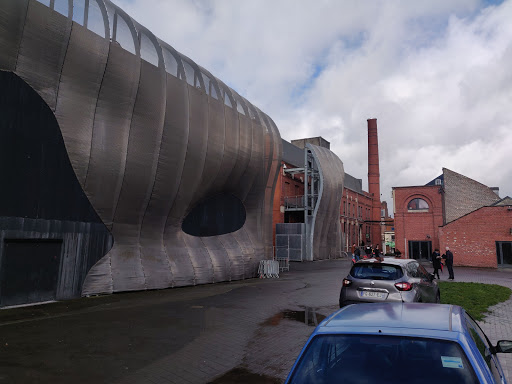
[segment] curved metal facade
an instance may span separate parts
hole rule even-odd
[[[256,276],[258,261],[272,256],[272,200],[282,152],[280,135],[276,126],[270,118],[204,69],[160,40],[108,0],[71,0],[67,1],[3,0],[0,4],[0,70],[14,73],[36,91],[55,114],[74,174],[93,208],[113,236],[113,247],[86,274],[81,295],[171,287],[240,279]],[[205,237],[192,236],[182,231],[182,222],[195,207],[218,194],[229,194],[241,201],[245,210],[245,222],[235,232]],[[213,221],[223,219],[221,211]]]
[[[341,238],[340,207],[343,193],[344,173],[343,163],[333,152],[326,148],[307,143],[306,148],[310,150],[317,166],[319,170],[320,184],[318,194],[318,200],[313,215],[311,229],[309,233],[313,256],[313,260],[336,258],[341,257]]]

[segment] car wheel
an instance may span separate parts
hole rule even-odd
[[[439,304],[440,303],[441,303],[440,295],[439,291],[436,295],[436,300],[435,302]]]

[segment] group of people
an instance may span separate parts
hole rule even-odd
[[[439,271],[443,269],[443,261],[447,268],[449,273],[449,280],[454,280],[453,263],[453,254],[447,246],[446,251],[443,255],[440,254],[439,249],[436,248],[432,254],[432,260],[434,271],[433,273],[435,277],[437,274],[437,279],[440,279]],[[381,260],[382,255],[378,243],[373,249],[369,244],[364,247],[365,254],[362,258],[369,258],[374,257]],[[352,261],[355,263],[361,259],[361,252],[359,247],[354,243],[352,247]]]
[[[364,254],[363,258],[367,259],[370,258],[374,257],[378,259],[382,258],[382,254],[377,243],[373,248],[369,244],[364,247]],[[354,243],[352,247],[352,254],[353,262],[358,262],[361,258],[361,251],[359,247]]]
[[[453,263],[453,254],[447,246],[446,249],[446,254],[441,255],[438,249],[435,249],[432,255],[432,261],[434,270],[433,274],[440,280],[439,270],[442,271],[443,265],[442,261],[444,260],[444,264],[447,268],[449,273],[449,280],[454,280]]]

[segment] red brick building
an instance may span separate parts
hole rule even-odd
[[[285,207],[293,204],[298,204],[304,194],[304,184],[303,173],[291,174],[284,171],[288,169],[299,167],[288,162],[282,161],[281,167],[274,194],[273,209],[273,230],[274,246],[275,244],[275,239],[276,223],[299,223],[304,222],[304,215],[303,211],[289,211],[285,210]],[[284,145],[289,144],[283,140]]]
[[[421,259],[428,259],[434,249],[439,248],[438,227],[443,224],[443,213],[441,187],[437,185],[428,185],[419,187],[397,187],[393,188],[395,235],[395,249],[401,252],[403,257],[407,257]]]
[[[440,244],[442,251],[448,245],[454,254],[455,265],[464,265],[478,267],[496,267],[502,265],[512,265],[512,199],[508,198],[494,205],[480,208],[446,225],[439,228],[439,236]]]
[[[383,245],[382,249],[384,254],[394,254],[395,246],[395,237],[394,220],[389,214],[388,205],[386,201],[381,201],[381,233],[383,236]]]
[[[381,223],[381,211],[380,188],[380,168],[379,163],[378,140],[377,122],[376,119],[367,119],[368,135],[368,193],[372,203],[372,207],[370,211],[371,218],[369,222],[370,224],[370,238],[373,242],[374,245],[379,244],[380,248],[383,249],[381,245],[383,241]]]
[[[354,243],[359,246],[369,244],[374,245],[378,243],[383,250],[383,234],[380,222],[372,222],[373,200],[369,193],[362,189],[362,180],[345,173],[345,180],[342,201],[340,208],[340,220],[342,232],[342,250],[351,253],[351,248]],[[304,192],[304,182],[303,173],[289,173],[288,170],[300,167],[300,163],[296,165],[291,163],[292,159],[288,157],[287,162],[283,160],[274,195],[273,216],[274,237],[276,223],[300,223],[304,221],[303,211],[295,211],[289,209],[296,205],[300,205]],[[283,140],[283,144],[285,156],[290,156],[290,152],[295,152],[296,162],[303,161],[298,155],[304,153],[299,148],[293,149],[288,142]],[[376,238],[372,238],[371,226],[377,227],[379,234]],[[377,213],[381,215],[381,208]]]
[[[351,248],[353,244],[360,246],[368,244],[381,243],[380,238],[372,239],[371,234],[371,222],[373,205],[372,200],[368,192],[362,191],[362,179],[357,179],[346,173],[345,176],[345,183],[340,211],[342,231],[343,235],[342,244],[344,251],[351,252]]]
[[[383,217],[383,206],[380,200],[380,182],[377,129],[376,119],[368,119],[368,176],[369,192],[363,191],[362,180],[345,173],[344,187],[340,209],[341,238],[342,250],[351,253],[353,243],[359,246],[369,244],[374,246],[378,243],[381,249],[385,249],[384,242],[384,229],[392,230],[392,220],[387,213],[386,209]],[[300,209],[301,199],[304,194],[304,175],[294,169],[304,167],[304,153],[303,149],[307,142],[328,148],[331,146],[323,137],[294,140],[290,143],[283,139],[283,158],[281,171],[279,175],[274,196],[273,217],[274,229],[274,245],[275,243],[275,229],[277,223],[304,223],[304,213]]]
[[[383,226],[383,232],[386,231],[384,232],[394,231],[394,222],[393,218],[389,215],[388,206],[387,202],[382,200],[381,205],[381,226]]]
[[[394,206],[395,234],[396,248],[401,250],[404,257],[420,259],[429,259],[433,249],[438,248],[443,254],[447,245],[454,254],[454,265],[497,268],[499,266],[512,265],[512,198],[499,199],[498,188],[491,188],[465,176],[444,168],[443,174],[424,186],[400,187],[393,187]]]

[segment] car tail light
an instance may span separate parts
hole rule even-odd
[[[408,291],[412,289],[412,285],[410,283],[406,282],[399,282],[401,283],[396,283],[395,286],[398,290],[403,291]]]
[[[350,286],[352,283],[352,281],[348,279],[343,279],[343,286]]]

